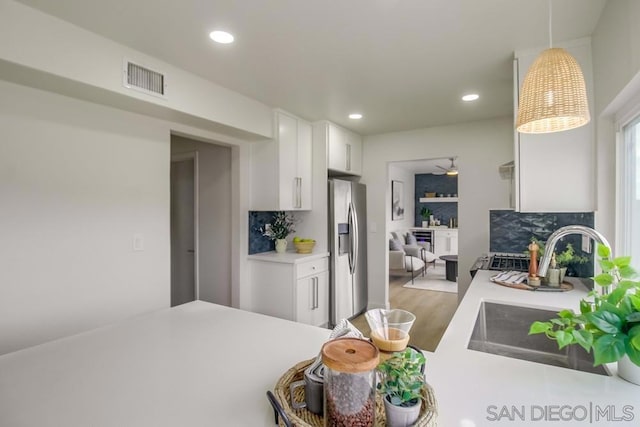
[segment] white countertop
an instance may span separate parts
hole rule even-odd
[[[594,417],[591,424],[597,426],[640,426],[640,387],[627,382],[616,376],[616,364],[607,365],[613,376],[609,377],[515,359],[466,349],[481,301],[491,301],[551,309],[573,308],[577,311],[580,298],[586,295],[586,288],[579,284],[571,292],[555,293],[534,292],[508,288],[491,283],[488,278],[496,272],[479,270],[434,353],[427,353],[426,379],[434,388],[439,407],[439,425],[447,427],[551,425],[557,426],[586,425],[590,419],[575,421],[582,416],[582,405],[594,415],[597,408],[610,410],[608,416]],[[563,409],[567,421],[552,421],[560,415],[555,415],[553,405],[569,405]],[[519,410],[524,407],[524,422],[519,417],[512,422],[507,415],[513,407]],[[618,418],[629,417],[623,413],[625,405],[630,405],[633,420],[624,421]],[[545,408],[549,410],[547,420],[541,417]],[[576,418],[565,413],[576,409]]]
[[[203,302],[194,302],[173,308],[165,309],[85,333],[0,356],[0,426],[22,427],[61,426],[69,427],[172,426],[274,426],[273,413],[265,394],[286,370],[298,362],[315,356],[331,331]],[[608,366],[614,376],[608,377],[514,359],[466,349],[481,301],[490,301],[557,309],[574,306],[587,291],[579,286],[567,293],[539,293],[502,287],[487,281],[494,272],[479,270],[434,354],[427,353],[426,379],[434,388],[439,408],[438,425],[443,427],[518,426],[568,426],[581,425],[608,426],[637,426],[640,421],[640,388],[615,376],[615,364]],[[571,411],[581,418],[583,409],[593,418],[580,421],[572,418]],[[514,409],[524,411],[524,421],[515,417]],[[597,409],[608,411],[597,420]],[[561,415],[568,421],[553,421]]]
[[[274,425],[273,412],[265,394],[286,370],[300,361],[316,356],[331,331],[199,301],[172,308],[162,310],[89,332],[0,356],[0,426],[7,427],[114,427],[270,426]]]
[[[309,254],[299,254],[293,250],[282,253],[278,253],[274,251],[260,253],[256,254],[248,255],[248,259],[267,262],[272,262],[294,264],[330,256],[328,252],[313,252]]]

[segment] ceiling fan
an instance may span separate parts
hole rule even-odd
[[[439,165],[435,166],[443,170],[447,175],[452,176],[458,175],[458,169],[454,162],[455,158],[456,157],[452,157],[448,159],[452,162],[451,163],[450,167],[446,168]]]

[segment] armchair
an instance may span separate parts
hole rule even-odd
[[[400,243],[403,251],[407,254],[422,260],[425,265],[424,270],[426,271],[428,264],[435,265],[437,257],[431,250],[431,244],[428,242],[418,242],[413,234],[409,230],[405,233],[399,231],[391,232],[392,238]]]
[[[411,272],[411,280],[414,284],[414,279],[421,270],[424,276],[425,262],[419,258],[405,253],[404,250],[389,250],[389,272],[394,271]]]

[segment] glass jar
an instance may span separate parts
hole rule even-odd
[[[375,425],[376,368],[379,362],[379,351],[370,341],[354,338],[340,338],[325,343],[322,348],[322,359],[325,366],[324,377],[324,427],[350,427],[354,426],[371,427]]]

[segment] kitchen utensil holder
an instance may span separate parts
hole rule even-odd
[[[291,405],[291,399],[289,387],[292,382],[304,379],[304,370],[316,359],[311,359],[300,362],[285,372],[276,384],[273,391],[267,391],[267,397],[274,410],[275,418],[275,423],[282,427],[324,427],[324,416],[314,414],[306,409],[293,409]],[[420,415],[414,426],[419,427],[437,427],[437,402],[432,387],[425,383],[422,391],[425,399],[422,401]],[[383,401],[379,393],[376,393],[376,427],[383,427],[386,423],[386,418]],[[296,390],[295,401],[304,401],[304,387]]]

